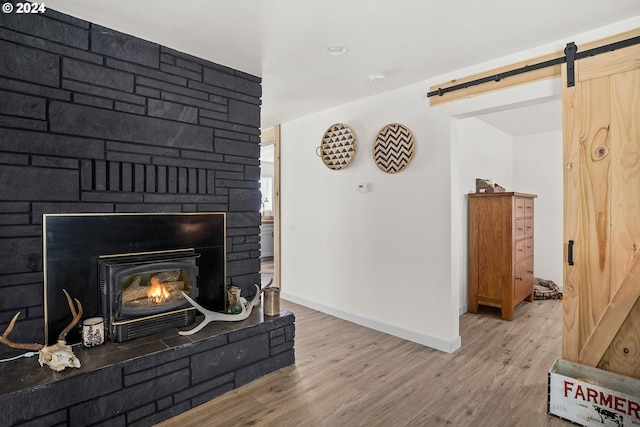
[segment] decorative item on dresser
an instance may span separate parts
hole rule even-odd
[[[500,308],[503,320],[513,320],[513,308],[524,300],[533,301],[534,297],[533,250],[533,223],[534,199],[537,195],[511,192],[499,193],[472,193],[468,195],[469,211],[469,312],[477,313],[479,304]]]

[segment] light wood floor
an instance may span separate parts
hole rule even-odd
[[[515,310],[515,319],[511,322],[501,321],[498,310],[487,308],[477,315],[467,313],[460,318],[462,347],[451,355],[379,332],[282,300],[281,308],[293,312],[296,317],[295,365],[277,371],[160,424],[164,427],[181,426],[441,426],[568,426],[572,424],[546,414],[547,390],[547,372],[561,352],[561,300],[522,302]]]

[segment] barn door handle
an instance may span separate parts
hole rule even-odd
[[[567,256],[568,260],[568,265],[572,266],[573,264],[574,266],[573,257],[573,250],[574,242],[573,240],[569,240],[568,243],[568,252]]]

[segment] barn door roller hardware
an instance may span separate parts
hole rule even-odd
[[[490,82],[497,82],[505,78],[560,64],[567,63],[567,86],[571,87],[575,85],[575,73],[574,64],[576,60],[620,49],[638,44],[640,44],[640,36],[639,36],[590,49],[583,52],[578,52],[577,46],[572,42],[567,44],[565,48],[565,55],[557,58],[503,72],[489,76],[435,90],[428,93],[426,97],[441,96],[447,93]]]
[[[564,52],[567,65],[566,70],[567,68],[567,87],[573,87],[575,84],[575,64],[577,49],[577,47],[574,42],[571,42],[566,45]]]

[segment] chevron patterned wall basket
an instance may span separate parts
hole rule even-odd
[[[351,128],[347,125],[342,123],[337,123],[330,126],[324,134],[319,150],[319,155],[326,166],[333,170],[339,170],[347,167],[356,154],[357,142],[355,135]]]
[[[413,158],[415,153],[415,140],[413,134],[406,126],[396,123],[386,125],[380,130],[373,144],[372,151],[375,164],[382,171],[390,174],[397,173],[406,168]]]

